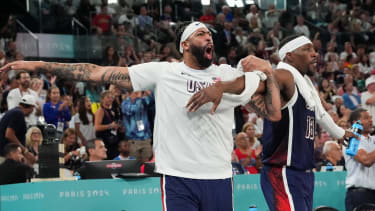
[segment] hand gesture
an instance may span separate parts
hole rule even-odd
[[[10,70],[22,70],[29,71],[29,72],[37,70],[40,64],[40,62],[36,61],[17,61],[9,63],[8,64],[0,68],[0,72],[6,72]]]
[[[207,103],[208,102],[213,102],[214,106],[213,104],[211,111],[211,114],[214,114],[222,98],[223,92],[223,88],[219,85],[222,83],[218,82],[213,85],[206,88],[202,89],[193,95],[189,100],[186,106],[189,112],[193,111],[194,112],[198,110],[202,105]]]
[[[241,64],[244,72],[249,72],[257,70],[264,72],[267,76],[270,76],[272,73],[272,68],[271,64],[267,61],[265,60],[252,55],[250,55],[241,60]]]

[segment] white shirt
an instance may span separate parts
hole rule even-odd
[[[361,94],[361,97],[362,107],[367,110],[372,117],[373,123],[374,127],[375,125],[375,104],[367,104],[366,101],[374,95],[372,94],[367,91]]]
[[[305,36],[309,38],[310,37],[310,33],[309,28],[305,25],[297,25],[294,27],[294,31],[298,34],[300,33],[305,35]]]
[[[7,98],[8,110],[18,106],[22,98],[22,96],[26,95],[30,95],[34,96],[35,102],[40,102],[38,101],[39,97],[38,94],[36,92],[29,88],[27,91],[28,92],[21,92],[19,88],[15,88],[15,89],[10,90],[8,95]],[[34,110],[29,116],[25,117],[25,121],[26,121],[28,127],[32,125],[36,125],[37,123],[37,118],[35,114],[35,108]]]
[[[346,148],[344,146],[343,148],[343,152],[345,160],[345,164],[347,171],[346,184],[346,188],[353,187],[358,187],[367,188],[375,190],[375,165],[370,166],[372,167],[367,167],[363,165],[350,156],[345,153]],[[369,138],[362,136],[362,137],[359,144],[358,150],[362,149],[369,153],[375,150],[375,138],[374,136],[370,136]]]
[[[232,126],[234,123],[234,107],[238,105],[246,103],[250,100],[251,96],[256,90],[260,81],[259,76],[251,72],[245,74],[246,78],[246,86],[244,91],[240,95],[224,94],[223,98],[214,115],[209,114],[213,103],[204,104],[197,112],[188,112],[185,106],[192,95],[200,89],[209,86],[217,80],[227,81],[243,75],[243,72],[238,71],[228,65],[212,65],[208,68],[204,70],[199,70],[191,69],[183,63],[152,62],[129,67],[129,74],[135,91],[151,89],[155,92],[155,102],[156,110],[154,134],[154,147],[156,172],[168,175],[196,179],[222,179],[232,177],[231,157],[231,153],[233,149],[232,132]]]
[[[79,127],[82,134],[86,139],[87,140],[93,139],[96,138],[95,133],[94,123],[93,120],[93,116],[89,114],[87,114],[88,119],[89,123],[90,124],[86,124],[88,125],[83,124],[79,117],[80,116],[78,112],[76,115],[74,115],[72,119],[73,119],[74,125],[76,124],[74,123],[79,123]],[[77,135],[78,141],[80,143],[82,143],[82,141]]]

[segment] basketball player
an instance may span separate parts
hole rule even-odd
[[[318,54],[315,51],[311,42],[307,37],[295,35],[285,38],[281,43],[279,53],[280,58],[282,62],[279,63],[275,72],[275,76],[280,88],[280,93],[282,108],[282,117],[280,121],[274,122],[265,119],[262,141],[263,147],[263,160],[264,166],[261,173],[261,182],[262,190],[268,205],[271,211],[311,211],[313,206],[314,174],[311,170],[315,167],[313,158],[314,146],[315,124],[318,123],[322,128],[330,133],[334,138],[353,137],[352,133],[341,128],[336,125],[330,116],[324,109],[322,105],[318,94],[314,86],[308,76],[313,71],[309,68],[316,66]],[[252,103],[248,105],[256,110],[259,107]]]
[[[313,71],[309,68],[316,66],[317,58],[317,54],[314,49],[310,40],[304,36],[295,35],[285,38],[281,43],[279,53],[281,61],[278,65],[274,75],[278,83],[280,90],[280,97],[282,108],[281,112],[282,116],[280,121],[270,121],[267,115],[264,111],[267,103],[264,96],[253,95],[252,100],[245,106],[254,110],[260,115],[265,117],[264,127],[262,140],[263,148],[263,168],[261,174],[261,184],[264,196],[271,211],[312,211],[314,180],[314,175],[312,171],[314,167],[314,161],[313,157],[314,147],[315,123],[317,123],[334,137],[337,138],[352,137],[354,134],[341,128],[336,125],[330,116],[324,109],[314,86],[308,76]],[[215,102],[217,97],[211,94],[205,94],[209,97],[197,99],[197,96],[207,92],[212,87],[201,90],[192,97],[189,101],[194,101],[196,111],[202,105],[207,102]]]
[[[154,144],[156,172],[163,175],[161,182],[162,190],[163,209],[170,211],[224,211],[233,210],[232,197],[232,180],[231,153],[233,146],[231,130],[234,120],[234,107],[248,102],[254,93],[265,93],[268,105],[266,111],[270,118],[276,121],[281,118],[280,105],[280,97],[277,85],[273,77],[273,73],[270,63],[254,57],[246,57],[242,63],[244,70],[259,70],[263,72],[248,72],[244,73],[234,69],[227,65],[212,65],[212,61],[214,48],[211,34],[204,24],[196,21],[179,27],[176,34],[178,38],[176,42],[178,48],[183,55],[183,62],[154,62],[137,65],[130,67],[103,67],[90,64],[67,64],[36,62],[19,62],[11,63],[4,67],[0,71],[11,69],[22,69],[30,71],[36,70],[53,73],[62,78],[85,81],[117,84],[123,87],[137,91],[151,89],[155,92],[156,110],[154,137]],[[201,89],[210,86],[217,87],[216,91],[231,93],[223,95],[222,103],[216,108],[217,102],[213,105],[204,105],[198,112],[188,112],[195,109],[194,101],[185,106],[190,97]],[[265,79],[263,73],[267,76],[266,82],[259,82]],[[216,116],[209,113],[216,110]]]

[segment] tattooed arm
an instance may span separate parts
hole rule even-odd
[[[276,80],[274,73],[269,73],[271,74],[267,74],[267,80],[259,85],[258,89],[251,99],[249,103],[244,106],[248,110],[252,110],[259,115],[272,121],[279,121],[281,118],[281,108],[280,91],[278,83]]]
[[[61,78],[72,80],[101,83],[104,84],[108,83],[118,85],[127,89],[133,89],[132,84],[130,80],[129,73],[127,67],[105,67],[92,64],[81,63],[75,64],[56,63],[33,61],[17,61],[8,64],[1,68],[0,72],[6,71],[11,69],[15,70],[38,71],[42,73],[51,73]]]

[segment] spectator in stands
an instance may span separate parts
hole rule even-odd
[[[21,100],[18,107],[12,109],[5,113],[5,114],[0,121],[0,155],[3,155],[4,146],[9,143],[14,143],[20,146],[27,160],[31,163],[35,163],[35,158],[32,153],[29,152],[25,146],[25,136],[27,128],[26,126],[25,117],[32,113],[35,106],[35,100],[33,96],[29,95],[24,95]]]
[[[373,124],[375,124],[375,76],[370,76],[370,77],[366,79],[366,85],[367,91],[363,92],[361,95],[361,97],[362,107],[367,110],[372,117],[372,120]]]
[[[152,156],[151,136],[152,136],[151,132],[150,121],[147,114],[148,106],[153,102],[153,96],[150,90],[145,92],[131,92],[128,98],[125,99],[122,103],[123,122],[126,129],[125,134],[125,138],[129,141],[130,155],[144,162],[148,161]]]
[[[9,93],[7,97],[8,110],[12,109],[17,106],[20,102],[23,95],[29,95],[33,97],[35,101],[38,99],[38,94],[30,88],[30,84],[31,80],[29,73],[24,71],[21,71],[17,73],[16,78],[18,81],[19,87],[9,91]],[[37,102],[35,109],[35,113],[33,113],[28,117],[27,117],[26,121],[28,125],[36,125],[37,119],[37,118],[36,114],[40,114],[41,110],[39,105]]]
[[[89,98],[85,96],[82,96],[79,100],[79,104],[78,113],[73,117],[75,126],[76,135],[78,139],[78,143],[81,145],[85,145],[87,141],[87,140],[94,139],[95,137],[94,116],[94,115],[91,110],[91,102]]]
[[[217,54],[219,57],[223,56],[227,56],[228,53],[230,48],[238,46],[238,44],[232,31],[232,23],[228,21],[225,21],[224,24],[224,28],[222,31],[218,32],[215,42],[215,50]]]
[[[104,35],[105,34],[110,32],[112,24],[112,20],[111,16],[108,12],[108,7],[102,5],[101,7],[101,11],[95,15],[92,21],[92,24],[94,28],[100,28]]]
[[[346,83],[348,84],[344,84],[343,88],[345,92],[343,96],[344,105],[351,110],[355,110],[357,107],[361,105],[361,98],[357,95],[353,93],[353,84],[351,83]]]
[[[303,34],[309,38],[310,38],[310,31],[308,27],[304,24],[304,17],[302,15],[298,15],[300,16],[297,16],[297,25],[294,26],[294,29],[295,33],[299,34]]]
[[[221,13],[225,15],[225,20],[231,22],[232,22],[233,18],[233,17],[230,7],[227,5],[223,5],[222,8]]]
[[[248,122],[244,124],[242,128],[242,132],[245,132],[247,135],[249,139],[250,146],[253,150],[257,150],[256,149],[261,151],[261,149],[258,149],[262,147],[260,141],[257,139],[256,134],[256,127],[252,122]]]
[[[164,7],[163,13],[160,17],[160,20],[163,21],[169,21],[167,22],[175,21],[175,18],[173,16],[173,10],[171,5],[170,4],[166,4]]]
[[[336,46],[336,42],[328,42],[327,45],[327,51],[324,56],[324,61],[329,62],[336,61],[336,63],[339,59],[339,56],[338,55],[335,51]],[[336,68],[335,70],[337,70]]]
[[[97,139],[92,139],[87,142],[86,145],[86,149],[88,153],[88,161],[98,161],[107,159],[107,150],[103,141],[102,139],[96,138]]]
[[[250,23],[251,22],[251,18],[254,17],[256,18],[257,25],[260,26],[261,26],[261,24],[260,15],[259,15],[257,6],[254,4],[250,6],[250,8],[249,12],[246,16],[246,20]]]
[[[44,104],[43,109],[43,113],[45,120],[48,124],[52,124],[56,126],[58,131],[63,132],[67,127],[68,129],[68,124],[67,124],[71,119],[71,113],[69,109],[69,106],[71,106],[72,101],[68,99],[70,98],[64,98],[61,102],[60,97],[60,91],[58,87],[54,86],[53,86],[48,90],[47,97],[47,102]]]
[[[320,171],[322,167],[324,167],[326,171],[332,171],[334,170],[334,166],[343,166],[343,157],[340,145],[335,141],[329,140],[325,142],[323,146],[322,155],[323,161],[315,164],[318,171]]]
[[[15,77],[14,77],[10,79],[8,83],[8,87],[4,90],[2,90],[2,95],[1,108],[0,112],[2,113],[8,111],[7,97],[10,91],[19,87],[19,80]]]
[[[119,60],[119,56],[117,51],[111,46],[107,46],[104,51],[102,63],[103,66],[117,66]]]
[[[15,41],[12,41],[8,42],[6,54],[6,60],[9,62],[11,62],[15,60],[17,51],[16,43]]]
[[[113,95],[111,91],[105,91],[101,93],[100,103],[101,107],[96,111],[95,116],[95,127],[96,137],[102,139],[104,143],[106,148],[108,149],[107,153],[108,159],[112,159],[118,155],[118,137],[117,137],[119,125],[115,120],[115,115],[111,108],[114,99]]]
[[[143,36],[147,34],[152,30],[153,24],[153,18],[151,17],[147,14],[148,12],[146,6],[141,6],[140,9],[140,13],[136,18],[135,20],[138,32],[138,34],[142,39],[143,37]]]
[[[93,83],[87,83],[86,86],[85,95],[89,97],[90,98],[92,111],[95,114],[97,110],[100,106],[100,93],[104,90],[103,86],[97,86],[97,84]]]
[[[135,160],[136,158],[132,156],[130,156],[129,145],[129,144],[128,140],[122,140],[119,142],[118,149],[118,150],[120,154],[116,157],[115,156],[114,160]]]
[[[76,132],[73,128],[69,128],[64,131],[63,137],[61,141],[64,145],[64,150],[65,148],[64,155],[64,165],[66,168],[74,171],[79,168],[82,164],[82,163],[86,156],[85,151],[81,150],[81,148],[77,141],[76,136]]]
[[[265,13],[265,16],[263,21],[264,25],[268,30],[274,27],[274,26],[278,21],[280,16],[280,12],[276,9],[274,4],[270,4],[268,5],[268,9]],[[280,40],[283,38],[279,38]]]
[[[373,68],[370,64],[369,58],[367,54],[363,54],[365,55],[359,56],[358,61],[359,69],[361,73],[368,75],[370,75],[373,69]]]
[[[332,98],[336,93],[336,89],[333,83],[331,82],[327,79],[324,78],[320,81],[319,85],[318,90],[319,88],[319,94],[322,99],[328,103],[332,103]]]
[[[23,183],[26,182],[33,177],[34,173],[34,170],[29,166],[23,163],[24,157],[22,153],[22,149],[18,144],[14,143],[9,143],[4,147],[4,151],[3,151],[6,159],[4,163],[0,164],[0,185],[19,183]]]
[[[125,51],[124,56],[127,62],[127,65],[130,66],[135,64],[139,64],[140,62],[139,58],[133,47],[134,46],[128,45],[125,49]]]
[[[354,58],[357,58],[357,54],[354,52],[353,51],[352,44],[349,42],[345,42],[344,47],[344,51],[340,53],[340,60],[346,60],[346,62],[349,55],[350,55]]]
[[[96,13],[98,14],[103,13],[107,13],[111,17],[116,13],[115,9],[114,9],[108,5],[108,0],[101,0],[101,5],[97,6],[96,7]],[[104,11],[105,10],[107,11]]]
[[[204,11],[203,15],[199,18],[200,22],[202,22],[206,24],[214,25],[215,19],[216,17],[214,12],[212,8],[210,7],[206,7],[204,10]]]
[[[35,100],[37,101],[39,105],[44,105],[45,101],[46,101],[47,91],[43,89],[43,83],[42,79],[38,78],[32,78],[30,88],[37,93],[38,98]]]
[[[250,145],[249,138],[246,133],[242,132],[240,132],[236,137],[236,149],[234,150],[237,157],[239,161],[243,167],[245,169],[251,174],[255,174],[259,173],[259,167],[260,169],[259,160],[257,164],[256,160],[257,160],[256,150],[253,150]]]
[[[43,139],[43,136],[40,129],[39,128],[34,126],[28,129],[26,135],[26,143],[25,145],[29,152],[31,152],[35,157],[36,161],[38,161],[39,147],[42,143]]]
[[[372,119],[371,115],[364,109],[360,108],[351,112],[350,119],[350,123],[352,124],[357,121],[360,120],[363,127],[362,136],[359,143],[357,154],[354,156],[350,156],[345,153],[346,148],[344,146],[343,150],[345,161],[345,165],[347,170],[346,183],[347,193],[346,191],[345,204],[346,210],[352,210],[359,205],[365,203],[371,203],[375,202],[375,185],[374,181],[375,173],[375,136],[370,136],[373,126]]]

